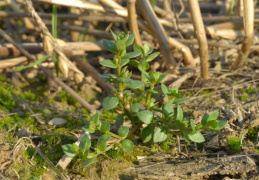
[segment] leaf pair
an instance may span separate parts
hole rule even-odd
[[[142,137],[143,143],[146,143],[152,140],[153,138],[153,142],[156,143],[165,141],[167,137],[167,132],[165,128],[166,127],[160,126],[156,128],[153,126],[148,126],[144,128],[143,128],[141,133]]]

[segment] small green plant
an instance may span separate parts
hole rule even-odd
[[[93,133],[98,130],[102,135],[94,149],[90,151],[91,143],[90,139],[86,134],[82,139],[79,145],[73,144],[67,144],[62,146],[64,153],[71,157],[79,156],[83,160],[87,160],[81,165],[84,167],[91,164],[96,161],[98,155],[102,154],[108,151],[110,153],[112,149],[121,152],[130,152],[134,147],[134,142],[130,139],[133,134],[142,138],[143,143],[158,143],[166,141],[169,137],[171,138],[177,135],[184,137],[187,142],[196,142],[200,143],[205,141],[205,139],[199,130],[214,131],[220,131],[226,125],[227,121],[218,121],[219,111],[215,111],[212,113],[203,117],[201,124],[195,125],[194,120],[184,117],[183,109],[180,104],[188,100],[188,98],[181,98],[177,87],[168,88],[165,84],[160,84],[162,80],[166,77],[166,74],[161,74],[158,72],[148,72],[150,62],[156,58],[161,53],[157,52],[152,53],[153,49],[152,50],[146,42],[142,47],[135,44],[133,46],[134,51],[127,53],[126,48],[132,44],[134,40],[134,35],[120,33],[118,36],[111,31],[116,43],[105,39],[103,42],[107,50],[115,53],[113,60],[103,60],[100,65],[118,70],[116,74],[110,74],[101,76],[104,80],[112,84],[117,88],[114,94],[105,98],[103,102],[103,110],[113,112],[117,117],[115,122],[117,127],[119,128],[117,133],[110,132],[110,123],[100,121],[98,113],[92,116],[89,125],[82,127],[86,132]],[[138,68],[141,74],[141,80],[131,79],[132,72],[128,70],[127,64],[133,65]],[[155,95],[161,92],[170,100],[165,104],[160,104],[156,102]],[[122,123],[126,120],[130,120],[132,124],[132,128],[124,127]],[[115,142],[107,147],[107,143],[112,136],[117,139]]]

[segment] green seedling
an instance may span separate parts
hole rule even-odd
[[[205,139],[200,131],[202,130],[218,132],[226,125],[227,121],[218,121],[219,111],[216,111],[203,117],[201,124],[195,124],[194,120],[186,118],[180,104],[188,100],[188,98],[182,98],[177,87],[168,88],[165,84],[161,83],[167,74],[162,74],[158,72],[148,72],[150,62],[159,56],[160,52],[154,52],[147,43],[142,46],[134,44],[133,46],[134,52],[127,52],[126,48],[132,44],[134,40],[134,35],[121,33],[117,36],[111,30],[115,43],[108,40],[103,41],[104,45],[108,51],[115,53],[113,60],[107,59],[101,62],[101,65],[110,68],[117,70],[117,74],[112,74],[102,75],[102,79],[117,87],[114,94],[103,99],[103,110],[111,112],[116,115],[116,119],[115,123],[118,128],[118,133],[110,132],[110,123],[100,121],[98,112],[92,116],[89,125],[83,127],[84,131],[91,133],[98,131],[102,135],[94,149],[90,151],[91,141],[86,134],[78,146],[71,144],[63,145],[62,147],[65,153],[71,157],[79,156],[84,162],[81,167],[88,166],[96,161],[99,155],[107,152],[111,152],[112,149],[121,152],[130,152],[134,147],[134,143],[131,138],[133,134],[142,138],[143,143],[158,143],[165,142],[169,138],[173,138],[177,135],[182,136],[188,142],[195,142],[200,143],[205,141]],[[141,80],[131,78],[132,73],[128,69],[129,64],[137,67],[141,74]],[[167,97],[169,101],[164,104],[156,103],[155,95],[162,92]],[[132,128],[124,127],[122,123],[126,120],[130,120],[132,124]],[[108,147],[107,144],[111,137],[118,139]]]

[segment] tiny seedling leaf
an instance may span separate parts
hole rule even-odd
[[[145,143],[149,142],[152,138],[154,130],[154,127],[152,126],[148,126],[144,128],[143,128],[141,133],[142,137],[143,144],[144,143]]]
[[[152,80],[152,78],[150,74],[145,71],[141,71],[142,73],[149,82],[153,81]]]
[[[85,125],[87,126],[83,126],[82,129],[87,132],[92,133],[96,132],[95,131],[95,129],[90,128],[89,125]]]
[[[110,31],[115,41],[119,40],[118,39],[115,33],[110,29]]]
[[[90,125],[91,123],[91,122],[95,124],[94,125],[97,127],[100,127],[102,123],[99,119],[99,113],[97,113],[93,115],[91,119]]]
[[[149,62],[153,60],[158,56],[159,56],[160,52],[156,52],[152,54],[147,57],[146,62]]]
[[[129,63],[129,59],[122,59],[120,65],[122,68],[125,64],[126,65]]]
[[[130,59],[129,64],[135,67],[138,67],[139,61],[137,60],[131,60]]]
[[[91,141],[88,135],[86,133],[81,140],[79,145],[80,153],[82,153],[89,149],[91,146]]]
[[[101,151],[105,151],[107,146],[107,141],[103,139],[101,139],[98,141],[97,148]]]
[[[201,122],[204,127],[209,121],[213,120],[217,120],[217,119],[219,115],[219,111],[217,109],[216,111],[212,112],[214,113],[208,114],[203,117]]]
[[[192,129],[193,133],[197,130],[195,128],[195,123],[193,119],[190,120],[190,125]]]
[[[195,142],[200,143],[205,141],[205,139],[202,134],[198,131],[197,131],[194,133],[187,134],[188,138],[192,141]]]
[[[174,115],[174,111],[173,104],[170,102],[168,102],[168,103],[164,105],[163,110],[163,112],[166,117]]]
[[[87,166],[95,162],[97,158],[95,157],[88,159],[83,163],[81,167],[82,167],[82,168]]]
[[[105,47],[108,51],[115,52],[115,43],[114,43],[111,41],[105,39],[104,38],[103,43]]]
[[[122,148],[122,149],[124,152],[128,152],[132,150],[134,148],[134,144],[131,140],[125,139],[121,142]]]
[[[115,97],[106,97],[103,102],[103,109],[105,110],[109,110],[114,108],[118,105],[119,101],[119,99]]]
[[[157,81],[157,83],[160,83],[167,75],[168,74],[164,74],[160,75],[160,76]]]
[[[154,132],[153,138],[153,142],[156,143],[165,141],[167,137],[167,134],[165,128],[161,126],[160,126],[156,128]]]
[[[133,80],[129,83],[128,88],[133,89],[137,89],[141,87],[145,84],[143,81],[137,80]]]
[[[118,131],[119,136],[124,137],[126,137],[127,136],[129,132],[129,128],[127,127],[120,127]]]
[[[101,138],[101,140],[108,141],[111,137],[111,135],[109,134],[103,134]]]
[[[134,34],[130,34],[126,42],[125,43],[125,44],[127,47],[131,45],[134,41],[135,35]]]
[[[189,98],[178,98],[174,100],[173,103],[174,104],[180,104],[184,102],[189,100]]]
[[[180,105],[177,105],[177,111],[176,120],[178,121],[182,121],[183,119],[183,111]]]
[[[161,89],[164,95],[167,96],[168,96],[169,91],[165,84],[162,83],[161,85]]]
[[[73,144],[66,144],[61,146],[62,148],[62,149],[67,156],[72,157],[76,156],[77,155],[73,153],[70,149],[72,145]]]
[[[218,126],[218,121],[216,120],[212,120],[208,121],[206,125],[209,126],[211,126],[213,128],[217,128]]]
[[[150,67],[148,63],[142,60],[141,60],[138,65],[138,69],[141,71],[145,71],[149,69],[149,67]]]
[[[143,106],[141,103],[135,103],[131,106],[131,110],[130,108],[131,112],[135,113],[139,112],[140,109],[144,107]]]
[[[123,58],[125,59],[129,59],[139,56],[141,53],[141,51],[135,51],[133,52],[132,52],[125,54]]]
[[[117,78],[118,81],[121,82],[125,83],[129,83],[133,80],[132,79],[120,77],[121,78]]]
[[[115,69],[117,68],[117,65],[111,60],[107,60],[109,59],[105,60],[99,63],[102,64],[100,65],[107,67]]]
[[[101,128],[100,129],[101,133],[105,133],[110,131],[110,127],[111,125],[107,122],[102,122]]]
[[[142,48],[143,48],[144,54],[146,57],[148,55],[150,47],[149,49],[149,47],[148,43],[145,43]]]
[[[218,126],[214,129],[218,131],[225,127],[227,123],[227,121],[218,121]]]
[[[141,111],[137,113],[137,118],[138,116],[139,120],[146,124],[150,124],[152,122],[153,118],[153,113],[151,111],[147,110],[142,110],[144,111]]]

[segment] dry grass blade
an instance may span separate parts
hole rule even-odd
[[[157,39],[160,47],[160,49],[163,55],[163,58],[164,62],[170,65],[175,66],[177,64],[173,56],[170,52],[170,47],[168,39],[165,31],[161,24],[159,22],[148,0],[138,0],[137,3],[138,7],[145,19],[148,23],[149,27]]]
[[[254,26],[254,1],[252,0],[245,0],[243,1],[244,5],[244,27],[245,35],[241,50],[236,60],[232,66],[231,69],[235,70],[245,65],[247,58],[249,54],[251,45],[253,44]]]
[[[202,78],[207,79],[209,78],[208,67],[208,47],[207,40],[204,27],[200,10],[198,0],[188,0],[189,6],[191,11],[193,22],[193,23],[198,41],[199,43],[200,56],[201,68],[201,74]]]

